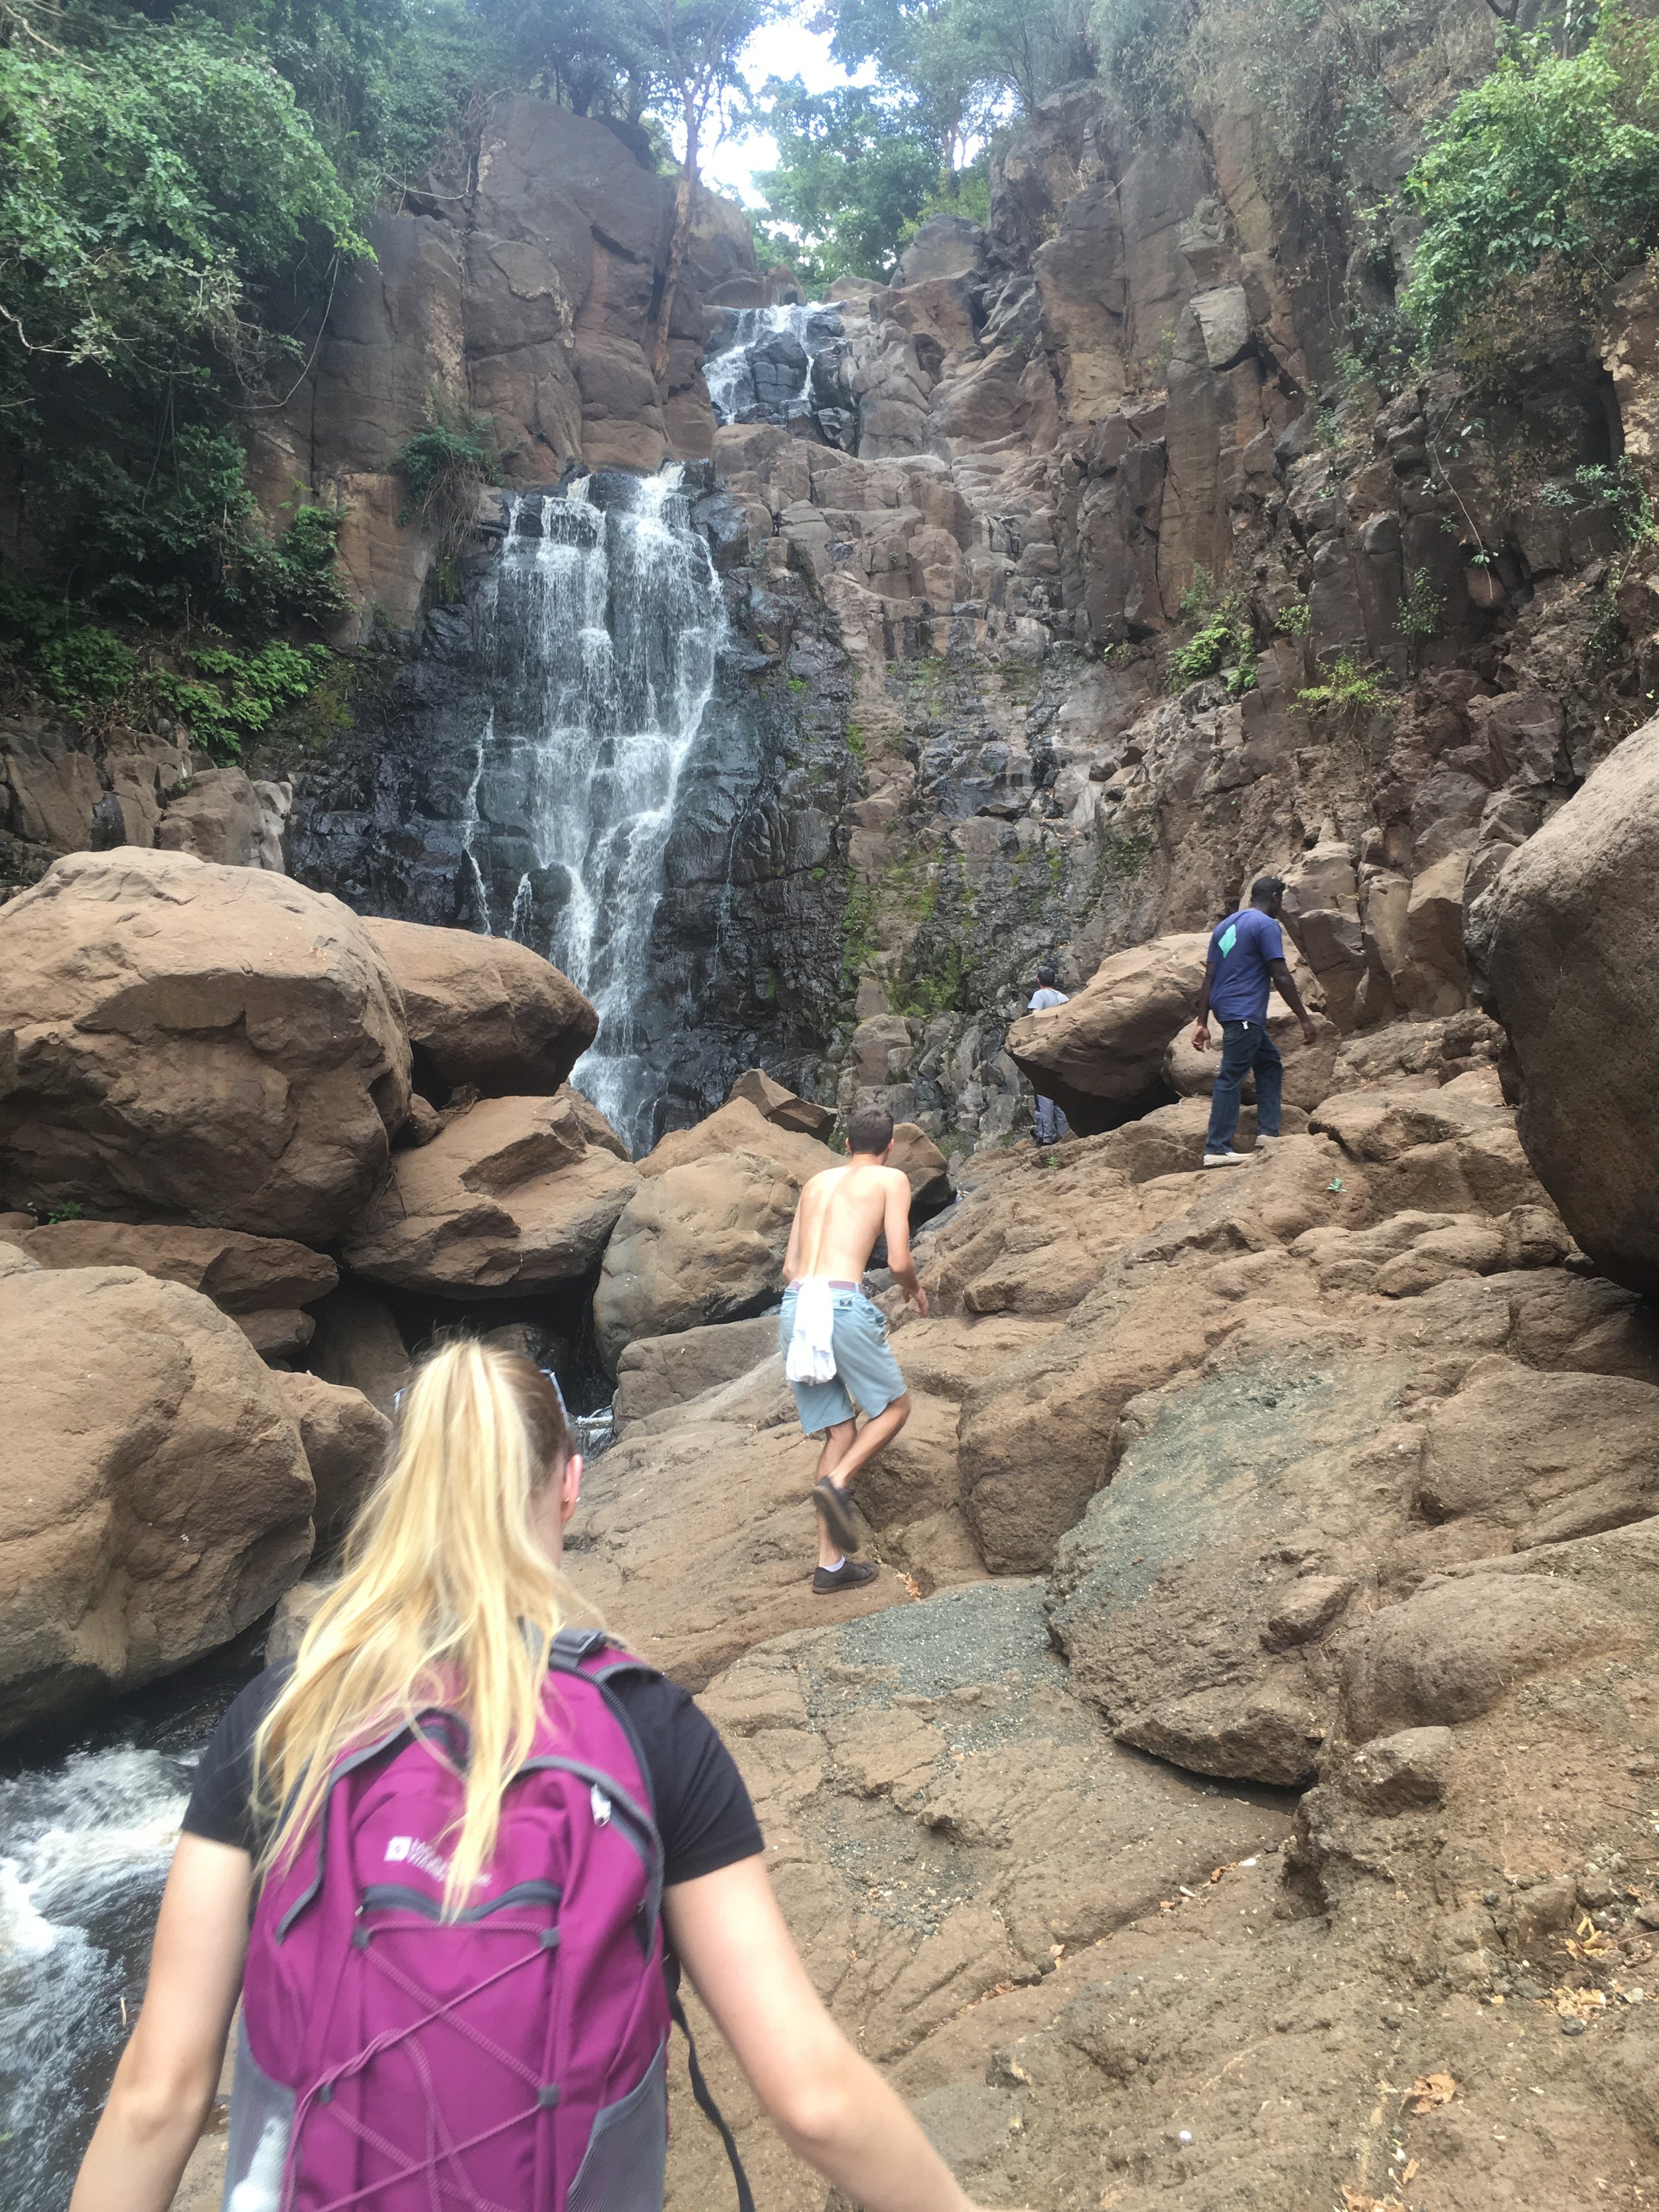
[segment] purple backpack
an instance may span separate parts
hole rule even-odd
[[[606,1686],[620,1674],[653,1673],[592,1632],[564,1631],[556,1640],[543,1723],[528,1759],[504,1795],[496,1850],[474,1901],[453,1922],[440,1918],[447,1864],[441,1844],[459,1813],[467,1731],[459,1715],[441,1707],[338,1759],[312,1839],[264,1882],[251,1929],[229,2128],[223,2212],[661,2212],[667,2129],[665,2045],[671,2016],[685,2025],[665,1958],[660,1913],[663,1863],[646,1766],[624,1711]],[[753,2210],[731,2134],[710,2100],[692,2051],[693,2090],[732,2157],[742,2212]]]

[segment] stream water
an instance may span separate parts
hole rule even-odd
[[[811,415],[831,442],[842,443],[851,427],[845,392],[836,390],[830,372],[845,336],[842,315],[833,305],[813,303],[727,311],[726,325],[712,338],[703,372],[718,422],[766,421],[787,426]]]
[[[6,2212],[64,2212],[78,2162],[142,1996],[156,1910],[196,1762],[219,1716],[258,1662],[246,1640],[222,1656],[126,1703],[112,1717],[68,1736],[61,1752],[44,1751],[39,1736],[0,1762],[0,2203]]]

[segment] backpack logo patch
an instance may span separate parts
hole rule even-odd
[[[449,1873],[449,1863],[422,1839],[398,1835],[389,1839],[384,1856],[386,1863],[407,1862],[434,1881],[446,1881]]]

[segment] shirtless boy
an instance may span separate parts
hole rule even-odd
[[[929,1309],[909,1254],[910,1188],[905,1174],[887,1165],[895,1132],[890,1115],[867,1106],[853,1113],[848,1125],[848,1162],[811,1178],[803,1189],[787,1246],[781,1340],[804,1432],[823,1437],[812,1496],[819,1517],[818,1559],[812,1588],[819,1595],[859,1587],[874,1577],[876,1568],[846,1557],[860,1541],[846,1497],[854,1476],[903,1427],[911,1410],[911,1400],[889,1346],[885,1318],[859,1287],[878,1237],[885,1234],[889,1268],[923,1317]],[[856,1425],[855,1406],[867,1416],[861,1431]],[[802,1342],[795,1343],[798,1314],[802,1321]],[[797,1379],[803,1369],[817,1379]]]

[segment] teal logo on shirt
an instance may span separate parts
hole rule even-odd
[[[1230,955],[1237,940],[1237,933],[1236,926],[1230,924],[1219,942],[1219,951],[1224,958]]]

